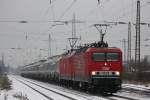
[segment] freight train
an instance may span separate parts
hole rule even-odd
[[[108,47],[107,43],[101,42],[97,42],[99,43],[94,43],[80,47],[77,49],[72,49],[61,55],[53,56],[46,60],[41,60],[37,62],[22,67],[21,71],[21,75],[25,77],[29,77],[31,78],[47,80],[52,82],[59,83],[57,84],[68,86],[74,88],[78,88],[92,91],[96,91],[108,93],[114,93],[121,89],[122,77],[121,79],[123,67],[122,64],[122,52],[119,48],[113,47]]]

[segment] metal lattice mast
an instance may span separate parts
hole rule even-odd
[[[72,38],[68,38],[70,43],[71,49],[74,49],[75,45],[76,45],[77,41],[79,38],[77,38],[76,33],[76,23],[80,23],[76,21],[75,14],[73,14],[73,18],[71,22],[72,24]]]
[[[136,68],[140,63],[140,0],[137,0],[137,10],[136,23],[136,37],[135,50],[135,62]]]
[[[127,62],[130,68],[131,58],[131,22],[129,22],[128,25],[128,49],[127,58]],[[127,69],[130,70],[130,69],[131,68]]]
[[[72,27],[72,46],[71,46],[73,50],[74,44],[75,46],[76,39],[73,38],[76,38],[76,27],[75,20],[76,22],[75,15],[76,14],[73,14]]]

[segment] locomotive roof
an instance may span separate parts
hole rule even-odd
[[[88,47],[87,52],[90,51],[102,51],[115,52],[122,52],[120,48],[114,47],[110,47],[106,48],[89,48]]]
[[[80,48],[71,50],[67,50],[69,51],[64,53],[65,54],[61,54],[65,57],[70,57],[74,55],[75,54],[79,53],[83,53],[91,51],[102,51],[115,52],[121,52],[121,49],[120,49],[116,47],[82,47]]]

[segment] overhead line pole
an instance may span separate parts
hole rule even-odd
[[[137,9],[136,22],[136,35],[135,48],[135,66],[138,67],[140,63],[140,0],[137,0]]]
[[[72,21],[66,21],[66,23],[72,23],[72,37],[70,38],[68,38],[70,44],[71,50],[73,50],[77,42],[77,40],[80,38],[77,38],[76,33],[76,23],[81,23],[79,22],[81,21],[77,22],[79,21],[76,21],[75,14],[73,14],[73,18]]]
[[[128,48],[127,57],[128,71],[130,71],[131,67],[130,69],[131,57],[131,22],[129,22],[128,25]]]

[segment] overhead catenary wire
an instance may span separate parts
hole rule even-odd
[[[103,5],[109,4],[108,3],[112,0],[104,0],[102,4],[102,0],[100,6],[99,3],[96,7],[95,5],[95,8],[93,8],[89,11],[87,15],[84,15],[86,16],[82,19],[86,19],[90,16],[89,15],[93,14],[94,11],[103,7]],[[104,18],[103,14],[104,13],[100,11],[100,13],[101,13],[103,18]]]
[[[53,0],[53,1],[54,1],[55,0]],[[66,11],[66,13],[67,13],[67,12]],[[48,29],[48,31],[49,31],[49,30]],[[43,33],[44,33],[44,32],[43,31]]]
[[[48,29],[47,31],[49,31]]]
[[[132,14],[135,13],[136,13],[136,6],[135,8],[132,12],[131,10],[125,13],[124,14],[124,15],[119,16],[115,19],[116,21],[127,16],[128,15],[132,13]],[[140,6],[141,8],[142,10],[142,8],[147,6],[148,5],[149,5],[147,2],[145,3]],[[143,0],[141,0],[141,1],[142,1]]]
[[[125,6],[123,9],[124,9],[123,13],[124,12],[121,16],[119,16],[116,18],[112,20],[116,20],[116,21],[127,16],[127,15],[132,14],[133,16],[133,12],[136,12],[136,9],[128,11],[129,12],[125,12]],[[132,1],[131,5],[127,6],[126,8],[132,7],[133,9],[134,4],[136,6],[136,1]],[[122,9],[120,10],[110,15],[112,16],[110,17],[118,15],[121,11],[122,13]],[[147,6],[148,4],[148,2],[144,3],[142,6],[141,4],[141,8]],[[143,1],[145,0],[140,0]],[[123,3],[123,5],[124,5],[124,4]],[[102,5],[101,4],[101,6],[102,6]],[[135,8],[136,8],[137,7],[135,7]]]
[[[51,9],[53,20],[55,18],[55,14],[53,8],[54,10],[53,5],[54,7],[54,2],[58,1],[56,0],[50,0],[49,3],[50,5],[45,12],[45,16],[46,15],[49,13],[50,7]]]
[[[58,17],[59,20],[64,17],[64,16],[73,6],[77,0],[73,0],[71,4],[66,8],[68,9],[64,9],[66,10],[61,14],[59,18]]]
[[[73,0],[73,1],[69,6],[68,8],[67,6],[67,8],[61,15],[58,19],[60,19],[58,21],[53,21],[54,24],[51,24],[53,25],[49,28],[52,29],[55,25],[56,27],[55,23],[58,22],[62,23],[63,22],[59,21],[62,17],[64,17],[64,16],[67,12],[67,10],[68,12],[77,0]],[[52,13],[53,16],[53,20],[54,20],[55,16],[55,14],[53,8],[51,8],[52,10],[53,15]],[[45,31],[48,32],[50,30]],[[55,1],[56,1],[57,0],[55,0]]]
[[[121,11],[121,14],[123,12],[122,16],[123,16],[127,13],[125,13],[125,8],[129,8],[132,7],[132,9],[135,5],[136,7],[136,2],[135,1],[133,2],[132,0],[131,4],[125,7],[124,6],[124,1],[122,2],[122,0],[118,0],[122,3],[123,8],[124,9],[119,9],[119,10],[113,13],[112,12],[110,17],[118,15]]]

